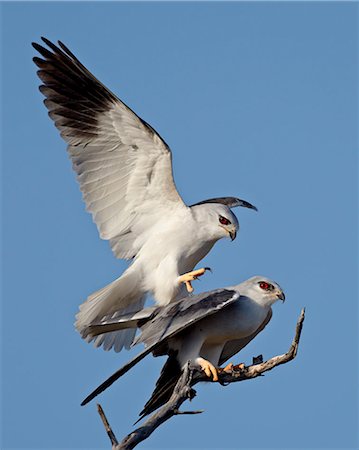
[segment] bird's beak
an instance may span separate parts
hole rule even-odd
[[[282,300],[283,304],[285,301],[285,294],[283,292],[279,292],[278,294],[277,292],[277,298],[281,300]]]
[[[235,240],[237,234],[236,230],[232,230],[234,231],[229,231],[229,234],[232,241]]]

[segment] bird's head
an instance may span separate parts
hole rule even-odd
[[[239,227],[238,220],[229,207],[225,205],[213,203],[203,203],[192,207],[197,221],[198,221],[200,226],[205,230],[206,234],[210,239],[217,240],[227,236],[233,241],[236,237]]]
[[[270,306],[280,299],[283,303],[285,300],[285,295],[281,287],[275,282],[266,277],[262,276],[255,276],[238,286],[241,295],[245,295],[251,298],[262,305]]]
[[[236,238],[237,233],[239,229],[239,224],[237,218],[233,213],[230,208],[241,206],[255,210],[257,210],[257,208],[248,202],[235,197],[218,197],[202,201],[190,206],[195,216],[197,221],[201,223],[210,239],[217,240],[226,237],[230,237],[232,241]]]

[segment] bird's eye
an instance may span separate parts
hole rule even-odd
[[[274,288],[275,287],[271,284],[264,281],[263,281],[259,282],[259,284],[260,288],[266,291],[273,290]]]
[[[231,222],[226,218],[222,216],[219,216],[219,222],[223,225],[229,225]]]

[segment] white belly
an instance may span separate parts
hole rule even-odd
[[[141,268],[143,280],[144,289],[152,294],[158,304],[163,305],[167,304],[175,299],[180,295],[186,295],[186,291],[182,289],[178,282],[178,277],[183,274],[192,270],[211,249],[216,241],[205,241],[204,237],[199,234],[199,230],[193,224],[193,227],[187,225],[185,228],[180,224],[176,231],[160,230],[150,237],[136,257],[134,264]]]

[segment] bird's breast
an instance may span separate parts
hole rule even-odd
[[[178,283],[178,277],[187,272],[192,271],[199,262],[204,258],[214,245],[215,241],[211,241],[205,240],[197,226],[191,218],[183,215],[182,220],[177,221],[169,220],[169,222],[157,228],[148,238],[137,257],[137,261],[141,264],[144,280],[144,289],[152,293],[157,303],[163,305],[168,303],[177,297],[180,293],[180,287]]]
[[[203,234],[196,223],[185,216],[179,221],[171,221],[165,226],[159,227],[148,239],[140,253],[146,254],[146,258],[151,260],[155,269],[165,258],[169,257],[176,261],[178,272],[180,274],[190,271],[205,257],[212,248],[216,241],[204,238]]]
[[[178,265],[179,273],[185,273],[194,269],[194,268],[209,252],[212,248],[215,242],[206,242],[192,241],[187,248],[179,248],[179,254]]]
[[[268,313],[268,309],[256,304],[249,300],[242,298],[235,303],[208,317],[197,323],[198,332],[205,333],[205,343],[219,343],[234,339],[240,339],[248,336],[255,332],[263,322]]]

